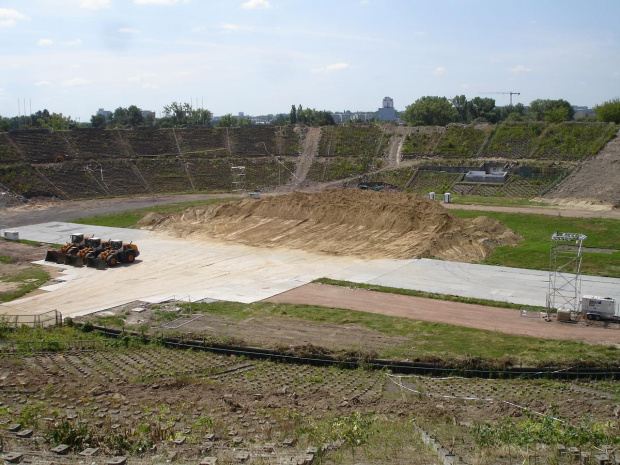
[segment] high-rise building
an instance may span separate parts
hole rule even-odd
[[[378,119],[381,121],[396,121],[398,118],[396,112],[394,108],[393,99],[389,97],[385,97],[383,100],[383,106],[378,109]]]

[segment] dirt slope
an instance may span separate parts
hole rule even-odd
[[[599,153],[585,162],[577,168],[556,188],[544,196],[548,199],[591,199],[611,203],[615,205],[620,205],[620,190],[619,186],[620,172],[620,130],[613,139],[609,141]]]
[[[408,258],[435,257],[455,261],[477,261],[486,257],[495,246],[516,244],[520,237],[497,221],[482,216],[472,220],[461,220],[437,203],[410,194],[391,194],[352,190],[329,190],[316,194],[296,193],[257,200],[251,199],[188,209],[181,213],[167,216],[154,213],[144,218],[140,224],[145,229],[163,229],[183,237],[190,236],[195,239],[202,237],[215,238],[254,246],[271,247],[285,247],[336,255],[353,255],[368,258]]]

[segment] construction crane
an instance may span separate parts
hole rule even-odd
[[[510,106],[512,106],[512,96],[515,95],[520,95],[520,92],[515,92],[509,91],[507,92],[491,92],[479,93],[482,94],[505,94],[503,95],[509,94],[510,98]]]

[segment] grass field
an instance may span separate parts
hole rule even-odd
[[[187,208],[221,202],[230,201],[239,199],[231,198],[217,198],[215,199],[201,200],[189,202],[182,202],[156,206],[143,209],[131,210],[118,213],[79,218],[72,221],[73,223],[108,227],[131,228],[136,228],[139,220],[147,214],[155,212],[162,213],[169,213],[182,211]]]
[[[583,274],[620,278],[620,222],[616,220],[596,218],[572,218],[544,215],[480,211],[452,210],[453,214],[460,218],[474,218],[480,216],[485,216],[499,220],[508,227],[522,236],[524,240],[522,244],[516,247],[497,247],[489,258],[481,263],[485,264],[530,269],[549,270],[550,239],[554,231],[580,233],[587,235],[587,239],[583,242],[583,247],[615,250],[613,254],[584,252],[581,269]]]

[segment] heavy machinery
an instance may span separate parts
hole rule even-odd
[[[92,237],[85,240],[84,247],[78,251],[75,255],[68,255],[65,263],[74,266],[82,266],[90,260],[97,258],[100,254],[110,246],[110,242],[102,242],[100,238]]]
[[[121,240],[111,240],[101,252],[86,258],[86,262],[87,266],[99,269],[103,269],[107,266],[113,267],[119,263],[133,263],[140,253],[136,244],[131,243],[125,243]]]
[[[596,321],[611,322],[620,324],[620,308],[617,307],[615,299],[608,297],[600,297],[587,295],[583,295],[581,301],[581,307],[584,318],[591,321]]]
[[[45,261],[49,261],[54,262],[60,264],[65,264],[67,260],[67,257],[77,255],[78,251],[82,249],[85,245],[85,241],[84,234],[80,233],[75,233],[70,235],[70,241],[61,247],[60,250],[49,250],[46,255]]]

